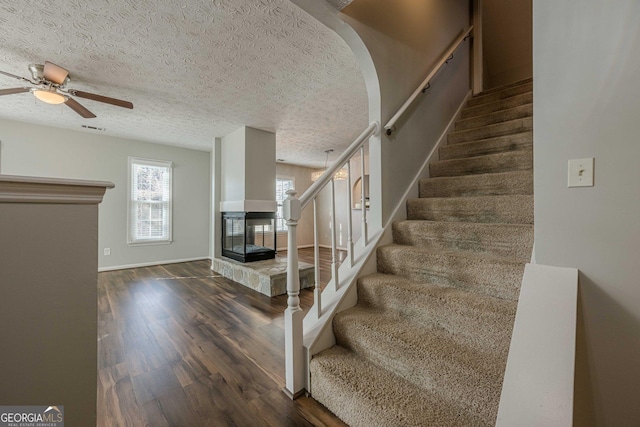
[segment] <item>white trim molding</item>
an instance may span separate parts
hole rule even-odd
[[[276,212],[277,208],[275,200],[241,200],[237,201],[224,201],[220,202],[220,212]]]
[[[203,256],[205,257],[200,257],[168,260],[156,261],[141,263],[123,265],[102,267],[98,268],[98,272],[102,272],[120,270],[127,269],[160,265],[169,264],[173,264],[187,262],[206,260],[211,260],[210,256]]]
[[[116,187],[112,182],[33,177],[8,175],[0,175],[0,202],[27,203],[79,204],[97,204],[101,203],[106,190]]]
[[[527,264],[522,282],[496,423],[497,427],[519,426],[524,427],[546,426],[551,427],[573,427],[576,339],[576,329],[578,314],[578,270],[537,264]]]

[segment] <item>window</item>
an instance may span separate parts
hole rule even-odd
[[[170,243],[172,239],[172,162],[143,159],[130,157],[129,162],[129,209],[128,232],[128,244],[136,244]]]
[[[287,197],[286,192],[290,189],[294,189],[294,179],[289,177],[276,178],[276,192],[277,212],[276,227],[276,231],[281,232],[285,232],[288,230],[286,222],[283,218],[283,202]]]

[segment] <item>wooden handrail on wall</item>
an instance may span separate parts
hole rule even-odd
[[[471,33],[474,27],[472,25],[457,38],[449,49],[445,52],[436,65],[428,74],[427,76],[420,85],[405,102],[384,127],[385,133],[389,136],[394,132],[396,123],[413,103],[417,99],[419,95],[425,93],[428,88],[430,87],[431,81],[442,68],[445,65],[453,58],[454,53],[458,48],[467,38],[471,37]]]

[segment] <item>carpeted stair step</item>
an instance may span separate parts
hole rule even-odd
[[[527,150],[520,150],[474,157],[446,160],[434,161],[429,164],[429,174],[431,178],[478,174],[486,174],[513,171],[529,171],[530,175],[533,168],[533,149]]]
[[[533,82],[533,78],[532,77],[524,79],[511,83],[507,84],[486,89],[474,96],[478,96],[490,94],[522,85],[529,84]]]
[[[456,250],[476,253],[519,258],[526,262],[530,261],[533,242],[533,226],[518,224],[491,224],[460,222],[450,222],[415,220],[398,221],[393,224],[393,240],[396,244],[418,246],[428,249],[447,251]]]
[[[449,197],[495,195],[524,194],[533,194],[533,179],[531,171],[526,170],[518,171],[469,175],[430,178],[421,180],[419,184],[419,197]]]
[[[444,401],[453,402],[478,415],[488,424],[495,423],[500,393],[509,345],[510,331],[506,327],[505,337],[491,347],[479,346],[443,329],[416,322],[410,318],[356,306],[335,316],[333,324],[337,345],[352,351],[377,364],[421,388],[441,397]]]
[[[439,160],[445,160],[472,157],[494,154],[512,151],[532,149],[533,145],[533,133],[529,131],[512,134],[493,138],[470,141],[468,142],[443,146],[439,148]]]
[[[486,103],[470,107],[466,106],[461,110],[461,118],[462,120],[503,110],[523,105],[530,104],[533,102],[533,92],[526,92],[515,96]]]
[[[358,290],[359,306],[390,312],[395,312],[419,322],[431,324],[465,340],[473,341],[475,346],[493,348],[495,342],[502,342],[501,347],[508,345],[512,324],[514,320],[517,302],[463,291],[454,288],[442,287],[432,284],[415,282],[399,276],[377,273],[361,277],[358,281]]]
[[[533,195],[507,195],[502,196],[453,197],[443,198],[421,198],[407,200],[407,213],[408,219],[415,220],[444,221],[485,223],[533,224]]]
[[[464,252],[432,250],[414,246],[391,244],[377,248],[377,268],[380,273],[400,275],[414,281],[426,282],[441,286],[449,286],[470,292],[483,294],[504,299],[517,300],[525,263],[522,259]]]
[[[514,86],[497,89],[497,90],[479,94],[469,99],[466,106],[470,107],[500,100],[533,91],[533,81]]]
[[[529,117],[533,114],[533,104],[526,104],[524,105],[518,106],[481,115],[461,120],[456,121],[455,126],[456,131],[471,129],[479,127],[503,122],[520,118]]]
[[[465,410],[454,402],[445,401],[437,395],[432,394],[387,370],[339,346],[335,346],[311,358],[310,367],[313,397],[329,409],[342,420],[352,427],[369,427],[378,426],[383,427],[452,426],[478,426],[491,425],[475,414]]]
[[[526,117],[524,118],[516,119],[472,129],[451,132],[448,136],[448,144],[454,144],[472,141],[474,140],[491,138],[515,133],[519,133],[533,130],[533,124],[532,117]]]

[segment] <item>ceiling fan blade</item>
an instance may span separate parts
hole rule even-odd
[[[1,89],[0,92],[0,96],[5,95],[15,94],[18,93],[28,92],[31,90],[28,88],[12,88],[8,89]]]
[[[6,76],[14,78],[20,80],[25,81],[29,81],[29,80],[23,77],[9,73],[2,71],[0,71],[0,74],[6,75]]]
[[[96,116],[91,112],[79,103],[73,99],[69,97],[68,97],[65,103],[68,106],[84,118],[95,118]]]
[[[69,90],[69,93],[78,97],[79,97],[96,101],[110,104],[129,109],[133,109],[133,104],[130,102],[95,94],[76,90]]]
[[[48,61],[46,61],[44,67],[43,75],[45,79],[56,84],[61,85],[66,81],[64,80],[68,77],[69,71],[59,66]]]

